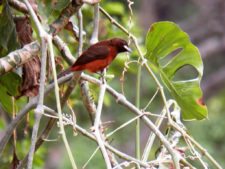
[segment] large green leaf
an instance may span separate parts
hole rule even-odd
[[[146,57],[150,60],[151,63],[158,71],[162,80],[171,94],[176,100],[182,110],[182,116],[184,120],[203,119],[207,117],[207,108],[202,102],[202,92],[200,87],[200,83],[203,73],[203,65],[200,54],[197,48],[191,43],[188,35],[184,32],[175,24],[171,22],[160,22],[153,24],[148,32],[146,39],[146,43],[147,53]],[[179,70],[186,66],[189,66],[197,72],[197,77],[186,79],[179,80],[175,80],[174,78],[178,70]],[[164,61],[167,60],[166,63],[162,63]],[[171,55],[174,55],[171,59]]]

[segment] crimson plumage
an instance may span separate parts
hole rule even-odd
[[[101,41],[91,46],[82,53],[81,55],[71,67],[70,70],[73,71],[80,71],[87,70],[90,72],[94,73],[100,71],[101,71],[105,68],[114,60],[118,53],[129,51],[131,51],[130,50],[126,41],[122,39],[118,38],[114,38],[112,39]]]

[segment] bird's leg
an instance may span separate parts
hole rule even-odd
[[[104,69],[100,71],[100,79],[102,82],[103,85],[105,82],[105,78]]]

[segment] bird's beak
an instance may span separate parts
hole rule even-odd
[[[132,52],[132,50],[126,45],[122,46],[129,52]]]

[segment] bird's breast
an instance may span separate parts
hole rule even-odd
[[[108,57],[106,57],[107,63],[109,64],[114,60],[118,53],[117,52],[116,48],[114,47],[109,47],[110,52],[109,53]]]

